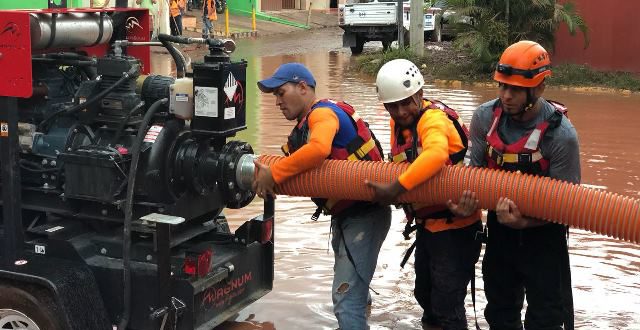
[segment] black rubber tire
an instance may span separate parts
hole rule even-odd
[[[358,55],[362,53],[365,41],[362,39],[358,37],[356,39],[356,46],[354,46],[350,47],[351,51],[353,55]]]
[[[430,38],[432,42],[441,42],[442,40],[442,25],[440,24],[436,24],[434,31],[432,31]]]
[[[216,12],[217,14],[221,14],[224,13],[227,5],[226,2],[226,0],[216,0]]]
[[[25,286],[25,289],[21,288],[0,284],[0,310],[5,309],[11,309],[22,313],[35,323],[41,330],[64,330],[57,315],[61,315],[61,312],[47,291],[33,286]],[[0,324],[0,327],[5,326]]]
[[[382,40],[383,51],[385,51],[389,50],[392,42],[391,40]]]

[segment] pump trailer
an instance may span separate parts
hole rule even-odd
[[[256,197],[251,188],[254,167],[252,146],[245,142],[228,140],[246,127],[246,61],[231,61],[229,55],[235,45],[231,41],[159,35],[159,41],[150,41],[148,11],[139,9],[61,9],[0,11],[0,133],[2,208],[0,234],[0,328],[38,330],[211,329],[272,290],[274,267],[274,200],[264,201],[264,213],[246,221],[232,233],[223,213],[224,208],[244,208]],[[176,62],[176,77],[150,75],[150,48],[154,46],[164,46]],[[173,43],[201,43],[210,51],[187,70],[186,59]]]

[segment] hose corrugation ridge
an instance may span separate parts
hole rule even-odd
[[[460,197],[462,191],[468,189],[475,192],[482,208],[489,209],[494,208],[499,197],[508,197],[516,203],[523,214],[636,243],[640,242],[640,200],[633,198],[544,177],[535,177],[531,175],[486,169],[456,166],[448,166],[430,180],[415,189],[400,196],[399,202],[417,202],[432,205],[440,205],[451,199],[455,201]],[[373,190],[364,184],[365,179],[378,182],[393,182],[409,165],[383,162],[326,160],[321,167],[303,173],[275,187],[277,193],[288,195],[337,199],[372,200]],[[259,162],[270,165],[283,157],[264,155],[259,157]]]

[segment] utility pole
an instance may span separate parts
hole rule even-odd
[[[507,29],[507,40],[510,44],[511,41],[510,36],[509,26],[510,14],[510,0],[507,0],[506,3],[506,9],[505,18]]]
[[[419,56],[424,56],[424,15],[423,0],[410,0],[410,45],[413,52],[414,53]]]
[[[403,15],[404,14],[403,9],[403,0],[397,0],[396,18],[397,22],[398,40],[398,48],[401,49],[405,47],[404,38]]]

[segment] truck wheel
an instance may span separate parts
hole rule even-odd
[[[404,44],[405,48],[409,48],[411,45],[410,39],[410,35],[409,31],[405,31],[404,34]]]
[[[432,42],[441,42],[442,40],[442,25],[440,24],[436,24],[434,29],[431,34],[431,38],[430,38]]]
[[[19,288],[0,285],[0,329],[40,330],[63,330],[57,317],[60,313],[56,305],[45,290],[34,288],[30,288],[29,292]]]
[[[382,40],[383,51],[385,51],[389,50],[392,42],[391,40]]]
[[[360,37],[356,37],[356,46],[351,46],[350,48],[353,55],[357,55],[362,53],[365,41],[361,38]]]

